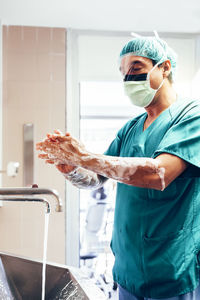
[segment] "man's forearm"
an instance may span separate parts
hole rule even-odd
[[[75,158],[76,165],[88,170],[92,171],[105,177],[113,179],[126,184],[133,185],[140,187],[153,188],[161,190],[165,189],[164,182],[164,172],[163,168],[160,168],[157,161],[151,158],[145,158],[141,157],[137,158],[127,157],[116,157],[90,153],[91,152],[85,152],[80,156]]]
[[[68,134],[64,136],[53,136],[43,142],[41,142],[37,145],[37,149],[43,151],[59,160],[64,164],[83,168],[107,178],[110,178],[126,184],[141,187],[163,190],[165,186],[164,174],[165,168],[160,166],[160,160],[156,159],[141,157],[137,158],[133,157],[118,157],[96,154],[87,151],[83,145],[77,140]],[[92,177],[89,176],[86,181],[89,188]],[[99,183],[93,185],[97,187]],[[73,173],[71,175],[73,178]]]
[[[66,179],[70,181],[73,185],[81,189],[96,189],[102,186],[108,178],[106,178],[93,172],[89,170],[84,169],[79,167],[80,168],[76,168],[72,171],[65,174],[64,175]]]

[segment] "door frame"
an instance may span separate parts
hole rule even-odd
[[[67,29],[66,34],[66,132],[70,132],[74,136],[79,139],[80,125],[80,110],[79,91],[78,68],[78,50],[77,39],[78,35],[76,31],[71,29]],[[66,241],[65,254],[66,260],[66,264],[72,266],[79,267],[79,246],[80,242],[79,229],[79,189],[75,187],[69,182],[66,181],[66,196],[65,223]]]
[[[3,88],[3,32],[2,21],[0,18],[0,170],[2,170],[2,141],[3,143],[2,134],[2,125],[3,119],[2,111],[3,107],[2,106]],[[0,172],[0,188],[2,185],[2,175]],[[2,204],[2,202],[0,202],[0,207]]]

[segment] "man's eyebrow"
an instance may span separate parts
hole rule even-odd
[[[143,64],[143,62],[139,60],[134,60],[136,61],[132,61],[131,64],[132,65],[137,64],[141,63],[139,64]]]
[[[134,66],[135,64],[139,64],[144,65],[144,62],[139,60],[134,60],[136,61],[132,61],[130,64],[130,66]],[[121,65],[119,68],[120,73],[122,70]]]

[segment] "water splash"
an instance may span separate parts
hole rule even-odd
[[[4,283],[6,282],[0,280],[0,299],[9,300],[14,300],[16,299],[12,296],[7,284],[8,283]]]
[[[85,298],[85,296],[82,291],[79,290],[78,285],[79,284],[75,283],[71,280],[70,280],[61,291],[59,295],[54,299],[57,300],[84,300]]]
[[[0,299],[5,300],[15,300],[15,298],[14,298],[10,289],[10,287],[7,280],[7,275],[6,275],[4,267],[1,258],[0,261]]]

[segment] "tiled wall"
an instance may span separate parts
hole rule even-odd
[[[23,124],[28,123],[34,123],[34,136],[35,142],[39,141],[44,138],[46,133],[56,129],[65,130],[65,91],[66,37],[66,30],[61,28],[23,27],[25,26],[3,26],[3,168],[5,169],[8,161],[18,161],[20,164],[19,175],[15,178],[10,178],[5,175],[3,177],[3,187],[23,186]],[[5,203],[0,209],[0,251],[4,251],[37,259],[42,259],[44,223],[44,208],[43,204],[28,203],[24,204]],[[50,219],[47,260],[61,263],[65,262],[65,213],[54,213],[55,203],[51,200],[52,211]],[[37,153],[35,153],[34,161],[35,177],[35,182],[41,187],[52,188],[57,189],[64,201],[65,189],[65,181],[62,175],[56,170],[54,166],[47,165],[42,161],[37,158]]]

